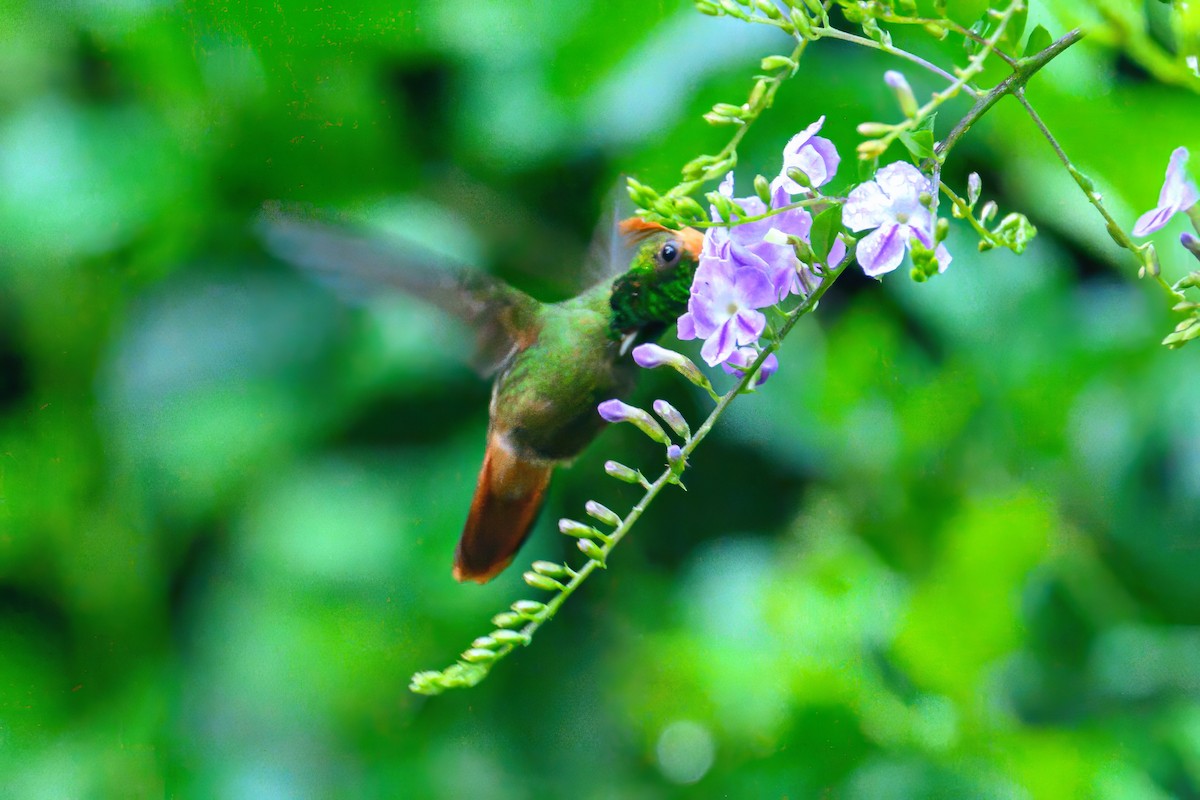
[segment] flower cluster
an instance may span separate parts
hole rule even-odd
[[[852,231],[875,229],[856,245],[856,258],[866,274],[875,277],[893,271],[901,263],[906,250],[912,250],[915,242],[935,255],[938,272],[944,272],[952,258],[943,244],[935,241],[935,216],[930,208],[935,190],[930,179],[908,162],[896,162],[882,168],[876,173],[873,180],[861,184],[851,191],[843,210],[843,223]]]
[[[705,340],[700,353],[709,366],[723,365],[728,372],[739,374],[758,357],[758,344],[767,324],[761,309],[776,305],[791,294],[806,295],[820,284],[820,278],[798,257],[795,242],[808,243],[814,219],[804,207],[792,207],[794,196],[811,196],[815,189],[831,181],[841,160],[832,142],[816,135],[825,121],[823,116],[786,144],[779,176],[770,182],[766,196],[735,197],[732,171],[723,181],[718,191],[730,204],[712,209],[712,220],[729,225],[708,228],[686,313],[679,319],[679,338]],[[839,241],[827,258],[833,267],[845,257],[845,247]],[[772,355],[759,374],[760,383],[778,366]]]

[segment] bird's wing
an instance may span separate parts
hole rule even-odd
[[[536,336],[539,304],[532,297],[485,273],[409,241],[400,242],[365,233],[312,210],[272,203],[264,206],[255,228],[266,249],[274,256],[301,269],[350,302],[363,302],[382,291],[400,291],[425,301],[467,324],[475,333],[477,345],[471,364],[485,377],[494,373],[511,354],[529,345]]]

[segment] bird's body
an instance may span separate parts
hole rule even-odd
[[[485,583],[505,568],[528,535],[541,506],[553,467],[576,458],[605,425],[596,410],[600,402],[632,392],[638,370],[629,353],[633,345],[656,338],[684,312],[703,237],[695,230],[673,231],[635,219],[622,222],[621,233],[635,248],[626,270],[561,303],[543,304],[516,289],[476,271],[459,269],[420,271],[366,241],[323,226],[276,213],[270,216],[263,237],[277,255],[326,276],[341,277],[346,271],[373,284],[391,285],[427,300],[469,323],[478,333],[477,363],[496,374],[491,400],[486,449],[471,507],[454,557],[454,578]]]

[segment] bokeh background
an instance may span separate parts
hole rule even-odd
[[[264,254],[250,227],[264,200],[302,201],[421,234],[547,300],[577,289],[587,242],[621,173],[666,188],[687,159],[719,148],[728,133],[698,119],[714,101],[741,101],[760,57],[790,48],[774,30],[700,16],[685,3],[615,0],[564,3],[456,1],[250,4],[156,0],[0,2],[0,795],[13,798],[652,797],[1200,798],[1200,345],[1170,353],[1157,344],[1173,325],[1160,290],[1141,282],[1018,106],[1006,100],[968,134],[946,172],[953,183],[978,170],[988,197],[1031,216],[1041,233],[1025,257],[976,252],[968,231],[954,228],[951,271],[922,286],[898,273],[881,285],[849,274],[784,346],[782,371],[756,396],[742,398],[694,458],[687,491],[668,494],[558,617],[478,688],[423,699],[405,689],[413,671],[445,666],[513,600],[533,595],[513,569],[485,588],[453,582],[449,564],[481,459],[489,387],[461,363],[470,338],[409,299],[379,295],[352,307]],[[1096,32],[1034,79],[1031,99],[1126,226],[1154,203],[1172,147],[1200,148],[1200,102],[1174,57],[1168,5],[1114,1],[1036,3],[1031,18],[1057,34],[1084,22]],[[880,76],[901,62],[833,41],[815,46],[741,150],[740,180],[777,170],[783,142],[819,115],[843,153],[853,153],[857,122],[897,117]],[[517,562],[578,556],[552,525],[592,497],[622,511],[637,493],[601,475],[606,457],[655,469],[662,453],[635,434],[614,428],[554,482],[542,521]],[[708,405],[677,378],[646,374],[638,399],[668,398],[698,422]],[[1158,237],[1164,272],[1174,280],[1188,270],[1176,222]],[[944,63],[962,47],[902,34],[900,42]],[[902,66],[920,94],[939,88],[926,75]],[[969,24],[983,7],[961,3],[953,13]],[[857,178],[849,158],[833,188]]]

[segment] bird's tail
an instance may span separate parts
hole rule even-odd
[[[503,439],[503,435],[489,432],[488,444],[469,515],[455,553],[453,576],[458,581],[472,580],[482,584],[488,581],[505,568],[528,536],[542,505],[553,465],[521,459]]]

